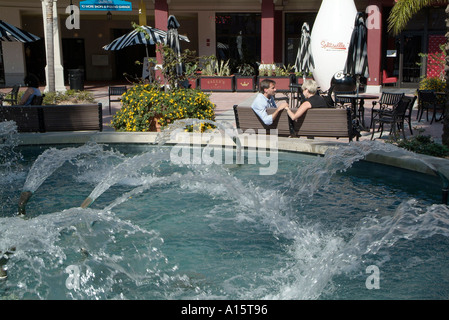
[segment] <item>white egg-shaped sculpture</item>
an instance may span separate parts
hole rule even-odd
[[[313,77],[323,92],[329,89],[332,78],[337,72],[341,72],[344,68],[348,52],[348,48],[353,30],[357,10],[353,0],[323,0],[315,20],[311,34],[311,48],[315,66],[313,73]]]

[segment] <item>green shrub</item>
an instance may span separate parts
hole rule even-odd
[[[419,85],[419,89],[422,90],[434,90],[437,92],[442,92],[444,91],[446,86],[446,82],[437,77],[430,77],[428,78],[424,78],[420,81]]]
[[[113,116],[112,125],[116,131],[141,131],[139,132],[151,131],[155,120],[163,127],[179,119],[197,118],[198,119],[214,120],[215,116],[214,112],[215,106],[209,99],[209,95],[195,89],[176,88],[166,91],[161,90],[158,85],[142,84],[137,84],[122,95],[122,108]],[[201,131],[210,128],[213,126],[206,124],[202,124]]]
[[[449,149],[447,146],[434,142],[433,138],[429,135],[422,135],[420,134],[408,139],[403,140],[399,140],[396,144],[397,146],[416,153],[428,155],[438,157],[445,157],[449,155]]]
[[[43,105],[66,104],[71,104],[69,103],[77,104],[96,103],[92,93],[88,91],[68,90],[64,92],[46,92],[43,101]]]
[[[88,91],[67,90],[66,92],[50,92],[42,93],[44,96],[42,104],[45,105],[51,105],[72,104],[85,104],[96,103],[95,99],[92,93]],[[18,95],[19,102],[25,91],[20,91]]]

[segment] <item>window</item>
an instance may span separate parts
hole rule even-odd
[[[245,61],[252,63],[256,61],[260,61],[261,49],[260,50],[261,42],[261,15],[253,13],[220,13],[216,15],[216,39],[217,43],[216,54],[217,58],[226,60],[229,59],[237,61]]]

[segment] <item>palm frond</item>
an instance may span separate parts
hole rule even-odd
[[[425,7],[434,5],[447,4],[449,3],[449,0],[398,0],[392,9],[388,18],[388,31],[394,35],[398,34],[405,28],[412,17],[419,11]]]

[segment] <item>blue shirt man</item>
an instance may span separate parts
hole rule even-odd
[[[251,106],[254,111],[259,117],[266,125],[271,125],[280,113],[284,109],[288,108],[288,103],[284,102],[277,107],[274,100],[276,90],[275,85],[275,81],[268,79],[263,79],[260,84],[260,91],[253,102]],[[276,111],[271,115],[268,114],[266,110],[268,108],[276,108]]]

